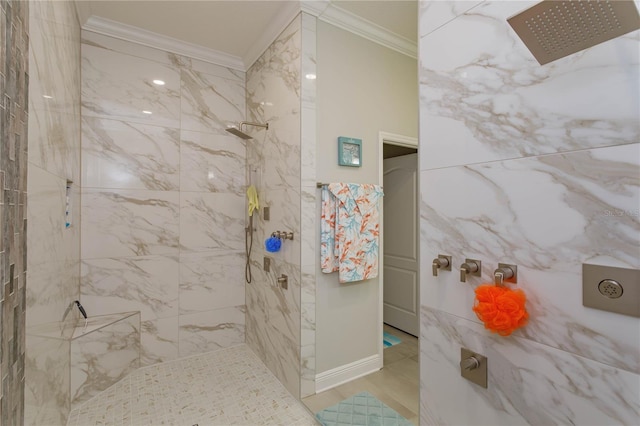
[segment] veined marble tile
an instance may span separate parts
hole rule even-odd
[[[183,357],[229,347],[243,343],[245,339],[245,306],[241,305],[187,315],[180,315],[179,320],[179,356]]]
[[[22,106],[28,101],[29,108],[28,121],[28,155],[20,155],[21,182],[26,182],[26,207],[15,210],[19,218],[24,217],[28,223],[26,260],[28,273],[28,287],[20,278],[17,291],[25,290],[26,322],[17,324],[19,332],[26,330],[27,337],[16,345],[18,354],[24,353],[24,365],[18,364],[18,375],[24,366],[24,424],[65,424],[70,407],[69,341],[32,335],[30,332],[36,324],[55,327],[57,337],[70,336],[76,319],[72,312],[63,317],[71,302],[79,298],[80,204],[79,188],[80,176],[80,30],[73,2],[42,2],[28,2],[28,16],[22,16],[21,21],[29,27],[28,48],[21,53],[29,56],[29,98],[16,99]],[[65,229],[65,188],[67,179],[75,182],[71,192],[71,211],[74,221],[71,227]],[[12,12],[14,18],[27,11],[27,1],[20,5],[13,3]],[[22,393],[5,383],[3,402],[7,402],[7,391],[15,396]],[[15,409],[9,397],[9,405],[3,403],[3,410],[11,417],[10,409]],[[5,2],[2,7],[2,27],[4,23]],[[14,39],[22,36],[14,29]],[[1,61],[5,63],[4,47]]]
[[[300,162],[301,154],[299,130],[299,123],[297,126],[281,122],[270,125],[269,133],[266,139],[263,143],[265,147],[259,155],[260,160],[264,163],[262,173],[263,179],[262,184],[263,190],[293,190],[298,192],[301,184],[301,169]],[[279,128],[279,124],[290,127],[285,130],[286,135],[283,135]]]
[[[294,341],[287,337],[274,327],[267,322],[261,322],[258,316],[247,316],[247,343],[262,360],[265,364],[272,372],[285,386],[294,396],[299,397],[300,393],[300,347],[298,342]]]
[[[144,256],[121,258],[83,259],[82,264],[82,280],[81,293],[82,303],[89,315],[103,315],[126,311],[140,311],[142,321],[154,320],[159,318],[176,317],[178,313],[179,273],[179,264],[177,256]]]
[[[180,186],[180,150],[179,131],[175,129],[92,117],[84,117],[82,129],[83,140],[82,159],[82,187],[163,190],[178,190]]]
[[[238,80],[244,82],[245,73],[240,71],[228,68],[218,65],[157,49],[99,34],[90,31],[82,30],[82,43],[89,45],[154,61],[166,65],[178,68],[188,69],[228,79]]]
[[[316,394],[316,381],[315,377],[316,373],[315,361],[316,363],[315,353],[316,349],[314,343],[309,345],[303,345],[301,348],[301,365],[300,394],[300,398],[304,398]]]
[[[246,189],[245,184],[246,145],[244,140],[232,135],[226,136],[216,134],[186,131],[182,130],[181,134],[180,153],[180,187],[182,191],[219,192],[232,193],[240,195],[244,195]]]
[[[70,302],[79,298],[79,261],[75,259],[60,259],[55,261],[39,262],[29,270],[29,284],[26,290],[26,302],[28,309],[26,316],[26,322],[31,326],[46,323],[50,321],[63,321],[63,316]]]
[[[139,367],[140,351],[140,316],[136,314],[77,338],[72,341],[71,348],[71,406],[72,410],[126,376]]]
[[[421,424],[509,425],[522,424],[582,424],[586,425],[635,424],[640,407],[640,375],[621,370],[518,337],[505,338],[488,333],[482,326],[459,317],[423,306],[421,313],[421,401],[420,405]],[[484,389],[460,377],[460,347],[465,347],[488,357],[488,388]],[[462,397],[465,409],[459,409]]]
[[[482,3],[420,39],[420,128],[429,130],[423,138],[429,147],[429,155],[421,155],[421,170],[623,144],[636,143],[640,138],[640,105],[637,101],[637,78],[639,71],[638,31],[631,33],[541,67],[505,20],[526,8],[529,2],[496,2]]]
[[[79,31],[79,25],[75,5],[71,2],[48,1],[34,1],[30,3],[29,10],[30,19],[36,19],[55,23],[65,25],[74,29],[75,32]],[[30,25],[30,35],[31,37],[34,25]]]
[[[179,324],[179,317],[175,317],[144,321],[141,322],[141,330],[140,343],[141,347],[140,360],[141,367],[173,360],[178,358]]]
[[[155,254],[177,254],[179,239],[179,192],[135,190],[114,190],[84,189],[82,193],[82,255],[84,259],[113,257],[140,256]]]
[[[319,216],[316,216],[316,201],[320,194],[320,190],[314,185],[301,188],[301,224],[300,228],[301,232],[301,265],[315,264],[317,255],[316,248],[316,229],[319,229]]]
[[[640,348],[640,322],[638,318],[582,307],[582,263],[591,263],[640,269],[640,224],[638,210],[640,203],[640,186],[639,173],[640,143],[547,156],[427,171],[421,173],[421,209],[422,271],[429,271],[429,261],[442,252],[454,255],[454,268],[458,267],[465,257],[480,259],[483,263],[483,277],[461,284],[457,273],[442,272],[438,278],[422,274],[421,299],[423,305],[477,321],[472,310],[475,286],[484,281],[490,281],[498,262],[518,264],[518,285],[528,296],[527,308],[531,314],[530,321],[517,335],[618,368],[640,373],[640,360],[636,355]],[[452,197],[451,194],[465,194],[461,197]]]
[[[315,117],[316,97],[316,79],[311,76],[316,76],[316,66],[317,62],[316,47],[316,30],[317,18],[304,12],[301,15],[302,34],[301,49],[302,54],[301,69],[302,104],[303,108],[313,108]],[[303,124],[303,129],[307,128]]]
[[[264,295],[266,288],[264,273],[260,267],[262,263],[258,260],[263,258],[256,253],[252,258],[251,264],[253,272],[253,276],[252,283],[247,284],[245,293],[246,307],[247,312],[246,317],[246,326],[245,338],[246,342],[260,358],[262,360],[266,359],[266,355],[264,345],[260,344],[260,336],[257,335],[259,332],[257,324],[266,324],[267,320],[267,308],[266,299]]]
[[[25,425],[65,424],[70,407],[70,351],[70,340],[56,339],[31,335],[27,330],[26,337],[25,368]]]
[[[264,250],[257,250],[252,253],[251,263],[253,274],[252,283],[246,285],[245,297],[246,301],[247,311],[246,319],[247,323],[246,334],[246,342],[262,360],[266,360],[265,348],[260,339],[258,325],[268,324],[268,305],[266,296],[266,292],[270,291],[268,287],[272,285],[269,281],[267,273],[261,268]]]
[[[300,294],[301,290],[300,277],[300,266],[284,262],[277,259],[271,264],[271,272],[263,274],[267,277],[257,282],[266,282],[263,293],[266,303],[267,320],[271,327],[279,332],[299,346],[301,323],[301,319]],[[277,282],[277,278],[285,274],[288,278],[288,289],[282,289]]]
[[[250,83],[254,84],[258,83],[262,91],[269,90],[283,95],[291,91],[299,100],[301,95],[300,90],[301,52],[301,44],[302,20],[299,14],[256,61],[247,72],[247,89]],[[283,83],[273,87],[265,86],[266,79],[272,76],[277,76]],[[250,94],[248,98],[251,105],[260,105],[253,103],[254,98]],[[278,98],[278,103],[283,106],[287,104],[282,98]],[[255,91],[256,85],[251,92]]]
[[[299,188],[301,172],[301,156],[300,152],[301,136],[301,83],[300,79],[301,63],[301,21],[298,16],[256,62],[247,73],[247,96],[249,121],[268,122],[270,126],[264,137],[264,143],[249,145],[256,150],[256,156],[265,163],[262,185],[264,189],[278,189]]]
[[[301,350],[298,339],[292,340],[277,330],[272,329],[268,335],[267,346],[269,349],[267,353],[266,364],[269,368],[283,384],[296,398],[300,398],[301,370],[301,365],[300,358]]]
[[[261,206],[270,206],[270,221],[265,221],[261,215],[257,221],[258,230],[254,234],[254,241],[263,248],[265,240],[276,230],[294,232],[294,240],[283,240],[280,251],[269,255],[277,259],[293,264],[299,265],[301,260],[300,196],[298,192],[294,190],[262,190],[258,189],[261,202]]]
[[[81,35],[82,44],[96,48],[103,49],[119,55],[125,54],[139,58],[156,62],[168,67],[177,68],[181,65],[181,56],[175,54],[136,43],[108,36],[85,30],[82,30]]]
[[[315,319],[315,294],[316,290],[315,271],[315,264],[311,264],[309,265],[303,265],[301,269],[302,280],[301,291],[301,308],[302,314],[301,318],[302,336],[302,345],[307,345],[315,342],[315,337],[311,338],[311,336],[315,336],[315,330],[316,326]]]
[[[175,68],[152,61],[104,49],[94,46],[82,44],[82,117],[97,117],[117,119],[133,122],[176,128],[180,128],[180,74]],[[153,83],[154,79],[164,80],[165,84],[161,86]],[[148,110],[151,114],[142,112]]]
[[[201,251],[217,249],[238,250],[244,250],[244,226],[245,196],[225,193],[183,192],[180,198],[180,244],[183,249],[194,251]]]
[[[247,97],[249,105],[249,120],[260,122],[269,122],[269,130],[265,132],[263,137],[258,136],[250,145],[257,150],[257,155],[265,163],[263,185],[267,189],[275,189],[296,188],[300,186],[301,166],[301,114],[299,88],[299,80],[294,88],[290,86],[290,76],[280,74],[281,69],[266,69],[263,74],[258,74],[254,80],[247,80]]]
[[[271,206],[271,219],[267,222],[260,215],[255,223],[256,228],[255,239],[258,243],[254,248],[251,261],[254,274],[253,283],[246,285],[247,320],[246,341],[292,394],[298,397],[300,393],[301,351],[300,338],[301,221],[301,117],[302,19],[298,16],[282,33],[254,64],[247,73],[247,116],[250,121],[269,122],[269,131],[257,133],[256,139],[247,144],[247,162],[259,170],[258,190],[262,206]],[[294,241],[285,240],[279,253],[266,253],[263,242],[275,230],[294,232]],[[282,290],[276,284],[276,275],[286,273],[290,279],[289,290]],[[267,274],[262,271],[262,260],[265,255],[272,259],[272,273]],[[306,155],[306,165],[310,165],[310,156]]]
[[[215,64],[192,58],[182,56],[183,68],[187,68],[193,71],[232,80],[236,80],[244,85],[245,81],[245,72],[225,67]]]
[[[65,228],[65,194],[66,180],[50,173],[35,165],[31,164],[28,171],[28,190],[27,221],[29,228],[27,235],[27,269],[29,273],[29,284],[27,288],[27,324],[31,325],[61,321],[63,313],[71,300],[77,299],[79,294],[79,227]],[[79,197],[74,193],[72,200],[74,207],[74,217],[79,218]]]
[[[316,347],[315,343],[316,337],[316,287],[315,264],[303,265],[301,269],[302,278],[301,295],[301,332],[300,336],[301,356],[301,398],[315,394],[315,381],[316,371],[315,367],[316,355]]]
[[[181,129],[186,130],[198,131],[225,135],[229,135],[224,129],[245,119],[245,89],[244,82],[237,79],[229,79],[190,70],[181,70],[181,88],[182,103],[181,112]]]
[[[316,125],[316,80],[307,76],[317,75],[316,29],[317,18],[302,12],[302,38],[301,47],[302,51],[301,80],[302,89],[301,130],[301,207],[300,211],[301,251],[300,261],[301,267],[301,296],[300,369],[300,398],[315,394],[316,328],[315,304],[316,288],[316,230],[319,226],[319,218],[316,214],[316,199],[318,192],[316,185],[316,136],[317,132]]]
[[[244,279],[245,267],[245,256],[244,251],[231,252],[223,250],[213,252],[191,253],[180,254],[180,315],[203,311],[208,311],[220,308],[243,305],[245,301],[245,283]]]
[[[30,77],[29,86],[29,136],[28,140],[29,150],[29,162],[37,165],[57,176],[79,182],[80,154],[80,115],[79,111],[80,95],[78,84],[80,77],[79,56],[80,52],[77,22],[75,27],[44,18],[38,19],[33,16],[39,12],[35,9],[31,14],[32,24],[30,29],[29,70]],[[55,5],[51,9],[59,9]]]
[[[301,153],[301,183],[302,187],[315,188],[317,180],[316,173],[316,136],[317,132],[316,121],[316,108],[303,107],[302,112],[302,130]]]
[[[470,1],[452,0],[450,1],[444,0],[438,1],[419,1],[419,34],[420,38],[425,37],[433,31],[446,24],[460,15],[468,11],[476,6],[486,0],[474,0]],[[526,3],[520,2],[523,6],[523,10],[529,7]]]

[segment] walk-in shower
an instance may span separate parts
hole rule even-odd
[[[238,124],[237,128],[233,126],[225,129],[226,131],[246,140],[251,139],[253,137],[247,134],[242,131],[243,126],[252,126],[265,128],[267,131],[269,127],[268,123],[263,124],[243,121]]]
[[[252,182],[251,175],[249,173],[249,186],[247,190],[247,193],[249,205],[249,223],[245,230],[245,239],[246,259],[245,278],[247,283],[251,283],[252,279],[250,259],[253,243],[253,214],[255,210],[259,209],[259,205],[257,191]],[[251,139],[253,137],[243,132],[243,126],[248,126],[261,127],[267,130],[269,129],[269,123],[255,123],[253,122],[241,121],[238,125],[226,128],[226,131],[245,140]]]

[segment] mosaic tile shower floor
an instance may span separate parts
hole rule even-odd
[[[297,400],[292,396],[245,344],[234,347],[139,369],[71,413],[67,426],[106,425],[214,425],[318,425],[313,415]]]

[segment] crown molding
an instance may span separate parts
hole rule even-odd
[[[321,16],[324,12],[331,4],[331,0],[301,0],[300,5],[302,11],[314,16],[317,17]]]
[[[269,47],[292,21],[300,14],[301,9],[299,1],[288,1],[285,5],[279,12],[276,17],[272,20],[257,42],[254,43],[249,50],[243,57],[243,61],[246,71],[250,68]]]
[[[312,15],[325,22],[381,45],[413,58],[417,60],[417,43],[391,32],[384,28],[374,23],[336,6],[332,3],[326,2],[302,2],[302,10]]]
[[[295,1],[287,2],[276,18],[272,20],[260,38],[242,58],[222,52],[129,25],[96,16],[90,16],[82,27],[85,30],[131,42],[181,55],[245,72],[266,50],[281,33],[301,11],[316,17],[323,21],[403,54],[413,58],[417,58],[417,44],[352,13],[333,5],[329,0],[318,1]]]
[[[195,44],[187,42],[132,26],[96,16],[90,16],[87,21],[82,27],[85,30],[135,43],[181,55],[245,72],[246,70],[245,64],[242,58]]]

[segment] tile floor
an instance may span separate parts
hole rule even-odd
[[[417,338],[385,324],[384,331],[399,337],[403,342],[383,350],[383,369],[379,371],[326,391],[303,399],[304,404],[314,413],[333,405],[360,392],[367,391],[415,425],[419,425],[419,347]]]
[[[299,401],[294,398],[245,344],[234,347],[139,369],[71,413],[68,422],[68,426],[109,425],[217,425],[318,425],[314,417]]]

